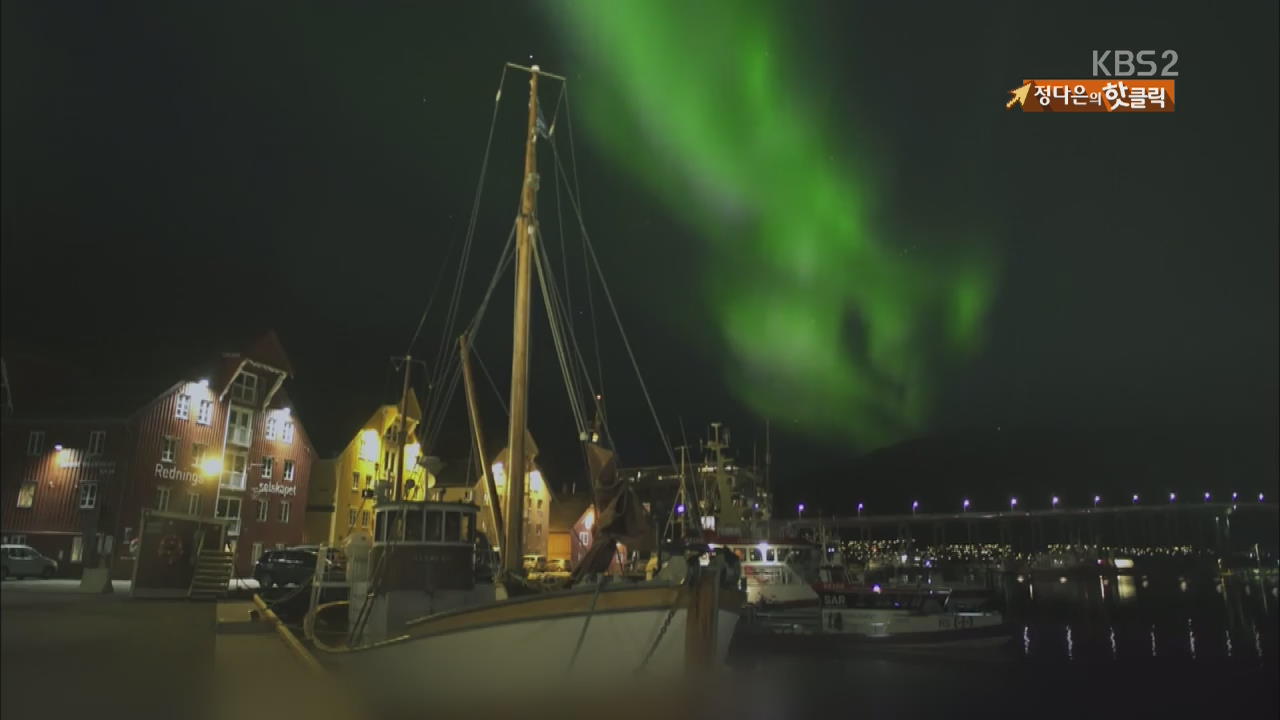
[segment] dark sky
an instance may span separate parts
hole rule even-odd
[[[1276,487],[1277,345],[1277,7],[1275,3],[1004,3],[984,7],[844,2],[796,5],[792,32],[826,74],[832,114],[853,105],[896,171],[878,180],[894,190],[897,213],[940,228],[958,214],[983,218],[1000,261],[999,285],[980,356],[947,374],[927,438],[873,459],[781,430],[775,435],[777,476],[786,501],[862,478],[909,480],[910,490],[945,495],[955,479],[929,462],[959,444],[970,448],[966,482],[999,470],[1001,486],[1032,485],[1051,467],[1162,467],[1198,438],[1236,461],[1246,484]],[[593,72],[551,26],[557,6],[484,3],[207,5],[13,2],[3,2],[3,329],[6,353],[18,348],[95,357],[278,329],[298,371],[294,394],[305,422],[321,437],[362,403],[394,386],[386,358],[402,353],[442,268],[451,279],[467,223],[501,62],[534,59],[550,70]],[[725,352],[698,307],[698,263],[670,261],[700,240],[580,137],[578,149],[586,217],[668,434],[721,418],[734,427],[740,455],[763,438],[763,423],[720,381]],[[1002,102],[1023,77],[1088,77],[1091,49],[1174,48],[1180,53],[1177,112],[1161,116],[1039,116],[1003,112]],[[511,223],[519,181],[520,100],[503,106],[464,304],[468,317]],[[601,335],[615,428],[624,461],[639,464],[663,459],[637,392],[615,335]],[[551,468],[575,468],[576,456],[555,365],[542,335],[532,419]],[[509,292],[496,297],[479,350],[505,389]],[[439,453],[461,458],[467,451],[462,405],[457,401]],[[445,286],[414,354],[433,360],[441,337]],[[496,436],[501,411],[489,391],[484,411]],[[1015,452],[993,439],[1002,432],[1030,438]],[[1073,437],[1056,456],[1042,438],[1057,433]]]

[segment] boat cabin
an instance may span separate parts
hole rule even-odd
[[[384,590],[469,590],[474,587],[476,578],[476,518],[479,508],[472,504],[435,502],[390,502],[375,506],[376,532],[370,558],[373,568],[385,563]]]

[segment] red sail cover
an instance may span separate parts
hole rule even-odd
[[[652,551],[653,537],[648,516],[632,487],[618,477],[616,456],[613,452],[593,443],[587,443],[586,450],[589,471],[591,475],[596,513],[595,536],[592,546],[574,571],[573,582],[586,575],[605,572],[613,560],[618,542],[623,543],[629,549],[644,553]]]

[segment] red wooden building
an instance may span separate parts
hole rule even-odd
[[[6,542],[22,542],[59,561],[59,574],[76,576],[85,565],[109,564],[115,578],[129,578],[132,572],[131,541],[137,538],[142,507],[227,520],[237,575],[247,576],[262,549],[302,542],[308,482],[315,453],[302,424],[293,412],[284,386],[293,371],[275,335],[270,332],[241,351],[216,355],[185,372],[175,367],[167,380],[133,382],[81,372],[50,372],[49,363],[29,364],[30,374],[6,357],[15,408],[4,418],[0,472],[0,530]]]

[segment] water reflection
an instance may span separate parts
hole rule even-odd
[[[1016,575],[1005,576],[1004,594],[1006,616],[1022,628],[1021,657],[1034,661],[1085,663],[1159,658],[1161,662],[1269,661],[1278,655],[1275,605],[1268,596],[1279,580],[1275,576],[1174,574],[1112,575],[1093,573],[1065,575],[1055,572],[1028,576],[1019,584]],[[1253,634],[1253,653],[1236,653],[1235,641],[1242,632]],[[1255,593],[1244,591],[1256,583]]]
[[[1117,578],[1117,596],[1120,601],[1132,601],[1136,596],[1137,592],[1133,576],[1129,575],[1119,575]]]

